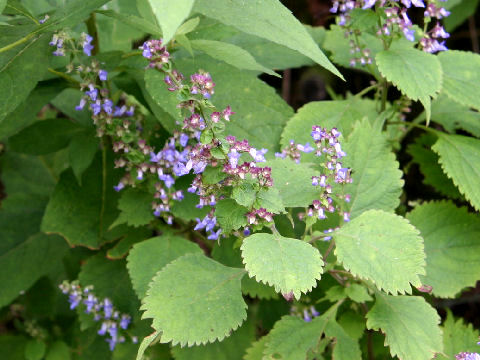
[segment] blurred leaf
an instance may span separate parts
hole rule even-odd
[[[178,0],[174,1],[166,0],[149,0],[150,6],[158,21],[162,29],[164,42],[167,43],[171,40],[179,27],[189,15],[192,9],[195,0]]]
[[[451,0],[444,4],[444,7],[448,9],[451,12],[449,16],[444,18],[443,21],[446,31],[451,32],[453,31],[460,25],[469,17],[475,14],[476,9],[478,5],[478,0],[467,0],[453,1]]]
[[[84,172],[90,166],[94,159],[95,155],[99,148],[99,141],[95,134],[86,132],[88,133],[82,133],[74,136],[70,142],[68,150],[69,152],[69,162],[72,169],[74,173],[76,178],[80,185],[82,184],[82,176]]]
[[[476,111],[471,110],[468,106],[462,105],[452,100],[446,96],[442,95],[432,102],[432,120],[442,125],[449,133],[455,133],[455,130],[460,129],[467,131],[477,137],[480,137],[480,113]]]
[[[55,341],[49,346],[45,360],[70,360],[71,358],[70,349],[66,343],[62,341]]]
[[[161,36],[162,33],[160,28],[144,19],[135,15],[118,13],[112,10],[98,10],[95,12],[118,20],[124,23],[129,26],[148,34],[151,34],[155,36]]]
[[[43,341],[37,340],[32,339],[27,342],[25,348],[25,359],[28,360],[40,360],[44,357],[46,350],[46,345]]]

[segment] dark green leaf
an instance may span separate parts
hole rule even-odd
[[[232,230],[236,230],[243,226],[247,225],[247,221],[246,216],[248,209],[236,203],[236,201],[231,199],[224,199],[218,201],[215,210],[215,214],[217,218],[218,222],[224,233],[228,233]]]

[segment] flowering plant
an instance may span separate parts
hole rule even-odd
[[[469,300],[480,274],[480,198],[479,55],[455,49],[454,32],[469,17],[474,22],[475,7],[467,0],[332,0],[321,26],[303,26],[280,1],[208,0],[85,0],[57,1],[0,0],[0,87],[3,95],[0,101],[1,178],[0,243],[0,353],[24,359],[293,359],[479,359],[478,335],[460,305]],[[302,100],[301,93],[312,83],[320,85],[314,101]],[[292,85],[292,69],[302,75]]]

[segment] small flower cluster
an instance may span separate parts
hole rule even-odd
[[[199,230],[206,229],[204,230],[211,233],[207,236],[209,240],[218,240],[219,236],[222,232],[222,229],[218,229],[216,232],[214,229],[217,225],[216,217],[214,215],[214,210],[212,209],[201,221],[198,217],[197,220],[196,218],[197,224],[194,229],[195,230]]]
[[[464,352],[458,353],[455,357],[456,360],[480,360],[480,354],[476,353]],[[478,343],[477,341],[477,345],[480,345],[480,340]]]
[[[65,56],[67,50],[76,51],[80,51],[77,49],[77,45],[69,35],[68,33],[62,31],[53,35],[51,40],[49,44],[51,46],[56,46],[56,49],[53,53],[53,55],[58,56]],[[81,47],[84,54],[91,57],[91,52],[95,47],[90,43],[93,41],[93,37],[86,33],[82,33],[80,39]],[[71,47],[69,48],[66,47],[67,43]]]
[[[313,151],[314,151],[314,149],[308,142],[304,145],[300,144],[296,144],[294,140],[290,140],[290,142],[288,146],[283,149],[280,153],[278,152],[275,153],[275,157],[280,158],[286,158],[287,156],[298,164],[300,161],[302,151],[304,153],[309,153]]]
[[[110,337],[105,340],[109,343],[110,350],[113,351],[117,343],[121,343],[125,342],[125,336],[119,333],[123,330],[127,330],[132,318],[126,314],[120,314],[114,307],[110,299],[106,298],[102,299],[97,298],[93,292],[93,286],[89,286],[82,288],[77,281],[72,282],[64,281],[59,287],[63,293],[69,296],[68,300],[70,304],[70,309],[74,309],[81,305],[85,307],[85,313],[93,315],[94,321],[101,321],[100,328],[97,333],[102,336],[108,335]],[[129,337],[134,344],[139,341],[136,336]]]
[[[190,79],[191,79],[191,85],[190,90],[191,94],[201,94],[205,99],[210,99],[214,92],[215,83],[213,82],[211,77],[209,73],[201,70],[200,69],[199,73],[193,74]]]
[[[147,67],[161,69],[169,62],[170,55],[165,46],[162,39],[156,40],[149,40],[143,43],[143,44],[140,48],[142,51],[142,56],[151,61]]]
[[[303,307],[303,310],[299,309],[298,308],[298,307],[294,305],[295,306],[291,306],[290,313],[294,316],[303,317],[304,322],[310,322],[314,318],[320,316],[320,314],[315,308],[313,305],[309,307]]]

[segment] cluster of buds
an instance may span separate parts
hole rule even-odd
[[[147,67],[152,68],[162,69],[169,61],[170,55],[165,46],[162,39],[156,40],[149,40],[143,43],[143,44],[140,48],[142,51],[142,56],[151,61]]]
[[[199,73],[192,74],[190,78],[191,82],[190,93],[193,94],[201,94],[205,99],[210,99],[214,92],[215,83],[213,82],[211,77],[209,73],[201,70],[200,69]]]
[[[197,224],[194,229],[195,230],[201,230],[205,229],[206,232],[209,232],[208,239],[211,240],[218,240],[219,236],[222,232],[222,228],[215,231],[215,228],[217,225],[216,217],[214,215],[214,210],[212,210],[201,220],[198,218],[196,218]]]
[[[303,317],[304,322],[310,322],[314,318],[320,316],[320,314],[315,308],[313,305],[309,307],[301,306],[300,307],[293,305],[290,309],[290,314],[293,316]]]
[[[480,360],[480,354],[478,353],[464,352],[458,353],[455,357],[456,360]],[[480,345],[480,341],[476,343],[478,344],[476,345]]]
[[[68,33],[61,31],[62,32],[55,33],[49,43],[50,46],[54,46],[57,48],[53,53],[54,56],[65,56],[67,51],[78,51],[76,43],[70,37]],[[91,52],[95,47],[90,43],[93,41],[93,37],[86,33],[82,33],[80,39],[81,47],[85,55],[91,56]],[[67,48],[67,44],[71,46]]]
[[[113,304],[109,298],[100,299],[95,296],[93,292],[93,286],[89,286],[82,288],[77,281],[71,282],[65,281],[58,286],[64,294],[68,295],[68,300],[70,304],[70,309],[74,309],[80,306],[85,307],[85,313],[93,315],[94,321],[101,322],[100,328],[97,333],[102,336],[108,335],[110,337],[105,340],[108,342],[110,350],[113,351],[117,343],[121,343],[125,342],[125,335],[123,330],[127,330],[132,318],[126,314],[122,314],[114,308]],[[129,337],[133,343],[139,342],[136,336]]]
[[[373,62],[373,58],[372,58],[370,49],[369,49],[364,46],[359,45],[356,41],[352,40],[351,39],[349,43],[350,45],[350,53],[356,57],[351,58],[350,61],[350,66],[354,67],[358,64],[364,66]]]
[[[249,212],[246,215],[248,224],[251,225],[258,225],[260,220],[265,222],[268,223],[273,221],[273,216],[274,214],[269,212],[264,208],[260,208],[258,209],[253,209]]]
[[[281,152],[277,152],[275,153],[275,157],[284,159],[284,158],[288,157],[293,160],[297,163],[299,163],[301,158],[301,153],[309,153],[313,151],[314,151],[314,149],[308,142],[304,145],[300,144],[296,144],[294,140],[290,140],[289,145],[284,148]]]

